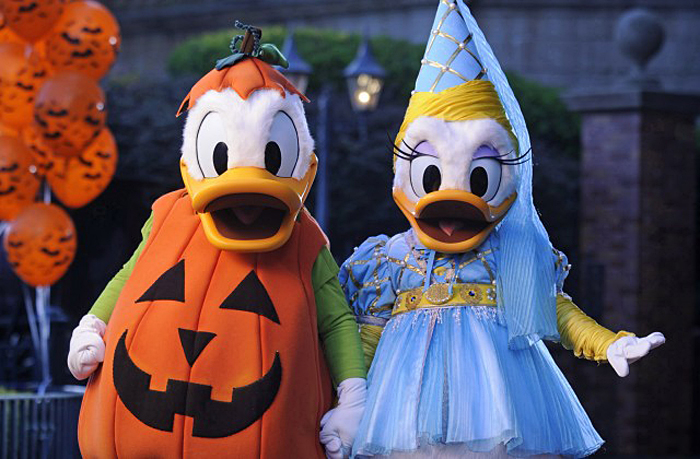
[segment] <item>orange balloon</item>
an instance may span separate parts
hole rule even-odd
[[[60,158],[47,173],[47,179],[56,197],[65,205],[72,208],[82,207],[90,202],[103,192],[110,182],[115,172],[117,163],[117,146],[114,138],[109,129],[105,127],[100,134],[80,156],[68,158]]]
[[[94,80],[80,73],[62,73],[48,79],[42,87],[37,96],[34,111],[33,125],[41,135],[46,145],[58,155],[65,156],[77,156],[97,137],[105,124],[106,116],[104,92]]]
[[[0,44],[0,122],[15,129],[20,129],[30,123],[32,117],[34,101],[37,93],[47,77],[46,66],[33,54],[28,46],[12,43]]]
[[[4,246],[10,264],[17,275],[26,283],[32,286],[42,286],[51,285],[64,275],[74,258],[77,244],[76,230],[71,219],[64,210],[54,204],[36,203],[29,206],[12,221],[5,235]]]
[[[48,32],[52,26],[59,18],[63,11],[63,0],[2,0],[0,3],[0,10],[6,18],[7,24],[18,36],[30,42],[34,42]]]
[[[15,137],[19,135],[19,131],[18,130],[4,124],[0,123],[0,136],[5,136],[5,135],[9,136],[13,136]]]
[[[54,153],[46,144],[41,133],[38,132],[36,126],[33,124],[22,130],[21,138],[25,145],[31,150],[33,163],[36,168],[35,174],[40,178],[46,176],[47,171],[54,167],[55,163],[62,158]]]
[[[51,32],[45,39],[46,55],[51,66],[58,71],[77,71],[96,79],[103,77],[108,71],[116,58],[120,47],[121,39],[118,22],[107,8],[95,1],[87,0],[66,4],[65,12]]]
[[[32,153],[18,137],[0,136],[0,220],[12,220],[23,209],[33,203],[41,182],[32,172]]]
[[[5,17],[0,11],[0,43],[11,43],[24,44],[24,40],[23,40],[9,28]]]

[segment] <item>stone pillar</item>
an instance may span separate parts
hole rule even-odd
[[[624,84],[595,93],[579,94],[568,98],[569,107],[582,114],[581,214],[582,304],[585,310],[598,311],[596,319],[612,330],[626,329],[642,336],[654,331],[664,332],[668,342],[631,367],[628,378],[616,378],[608,368],[584,369],[581,373],[588,384],[579,394],[601,435],[608,441],[607,452],[621,454],[678,455],[690,453],[692,439],[693,373],[693,328],[695,303],[696,203],[696,176],[694,130],[695,117],[700,111],[700,96],[665,93],[658,82],[644,75],[644,64],[660,48],[664,33],[652,14],[637,10],[624,15],[618,25],[617,42],[623,52],[637,64]],[[600,293],[587,298],[587,291]]]

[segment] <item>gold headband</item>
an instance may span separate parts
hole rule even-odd
[[[494,86],[490,81],[482,80],[473,80],[444,90],[438,93],[422,92],[417,92],[412,95],[402,124],[395,140],[395,145],[400,148],[408,126],[418,117],[427,116],[449,121],[460,121],[476,119],[493,119],[501,125],[511,136],[517,149],[517,140],[514,135],[509,121]]]

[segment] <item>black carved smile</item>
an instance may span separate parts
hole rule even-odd
[[[90,57],[94,54],[92,50],[88,48],[84,51],[80,52],[81,51],[73,51],[71,55],[75,58],[86,58]]]
[[[275,354],[275,358],[270,370],[259,379],[251,384],[233,389],[231,402],[222,402],[211,399],[212,386],[177,380],[169,379],[164,392],[150,389],[151,375],[139,368],[132,360],[126,347],[127,329],[118,341],[114,355],[113,378],[117,393],[126,408],[140,421],[158,430],[173,432],[174,414],[193,417],[193,437],[217,438],[226,437],[241,431],[260,419],[273,402],[280,386],[282,374],[279,352]]]
[[[21,13],[26,13],[34,11],[39,5],[35,2],[33,2],[27,5],[20,5],[18,8],[18,12]]]
[[[83,32],[91,34],[98,34],[102,32],[102,28],[100,27],[91,28],[86,26],[85,25],[82,29]]]
[[[61,251],[57,250],[53,251],[45,247],[41,247],[40,251],[49,256],[54,257],[59,255]]]
[[[15,192],[16,191],[16,187],[13,185],[10,186],[10,187],[5,190],[0,190],[0,196],[8,195]]]
[[[68,111],[66,109],[56,110],[50,109],[46,111],[49,116],[58,117],[64,117],[68,115]]]
[[[58,131],[54,131],[56,132],[47,132],[43,134],[44,137],[48,139],[56,139],[61,137],[61,133]]]
[[[81,39],[70,36],[67,32],[62,32],[61,36],[64,40],[71,44],[77,45],[81,43]]]
[[[24,90],[31,91],[35,90],[34,89],[34,86],[30,84],[25,84],[19,81],[15,83],[16,86]]]
[[[17,163],[15,162],[8,166],[0,166],[0,172],[12,172],[16,171],[19,167],[19,163]]]

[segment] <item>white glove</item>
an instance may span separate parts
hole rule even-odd
[[[347,378],[339,384],[337,390],[339,402],[337,407],[327,412],[321,420],[320,442],[324,445],[328,459],[341,459],[349,456],[365,407],[367,393],[366,380],[362,378]]]
[[[629,373],[629,364],[633,363],[649,353],[649,351],[665,343],[665,338],[663,334],[659,332],[654,332],[647,336],[642,338],[627,336],[622,337],[610,344],[606,352],[608,361],[619,377],[626,377]]]
[[[105,331],[106,325],[102,320],[91,314],[87,314],[81,320],[79,324],[74,330],[71,337],[68,357],[67,362],[69,370],[76,379],[81,380],[86,378],[92,374],[100,363],[104,360],[105,348],[105,344],[103,338]]]

